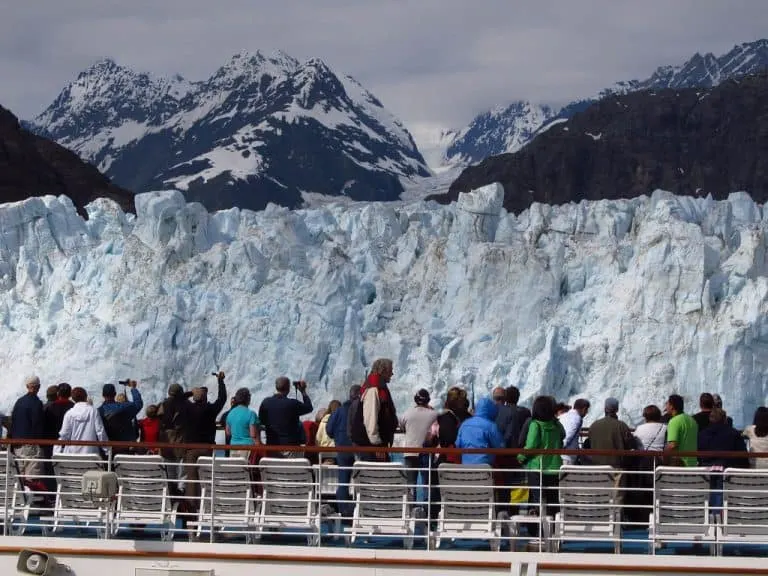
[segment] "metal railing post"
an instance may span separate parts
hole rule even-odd
[[[427,551],[431,551],[431,540],[430,536],[431,532],[432,493],[432,487],[434,480],[433,475],[433,466],[432,468],[434,454],[430,453],[428,456],[427,479],[426,486],[427,494],[427,504],[425,529],[426,547]]]
[[[544,456],[540,454],[539,469],[539,534],[538,551],[542,553],[543,541],[545,537],[544,528],[545,524],[544,519],[544,513],[546,509],[543,488],[543,470]]]
[[[209,542],[214,544],[215,508],[214,504],[215,500],[214,496],[216,455],[216,451],[215,448],[212,452],[211,467],[211,483],[210,496],[211,500],[210,509],[210,521]],[[198,468],[198,482],[200,477],[199,470]],[[248,470],[249,477],[252,471]],[[202,499],[199,506],[203,505]],[[198,465],[196,462],[192,465]],[[201,488],[199,493],[202,493]]]
[[[12,471],[11,466],[11,445],[6,445],[7,449],[5,463],[6,468],[5,475],[5,483],[4,506],[4,516],[3,535],[7,537],[8,533],[9,514],[8,507],[9,479],[9,477]]]
[[[317,546],[320,547],[321,543],[322,527],[323,518],[322,515],[322,493],[323,485],[322,481],[323,457],[323,452],[318,452],[318,457],[317,461],[318,463],[317,484],[317,488],[316,492],[318,500],[316,509],[319,517],[318,528]]]

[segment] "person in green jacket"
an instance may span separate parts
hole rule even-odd
[[[543,502],[546,516],[555,516],[559,502],[558,488],[559,476],[559,470],[562,463],[561,455],[536,455],[528,456],[520,453],[518,460],[528,470],[529,504],[535,506]],[[535,399],[532,408],[532,418],[523,448],[527,450],[540,449],[563,449],[564,430],[555,417],[555,404],[551,397],[540,396]],[[531,526],[535,533],[538,527]],[[540,484],[544,490],[539,489]]]

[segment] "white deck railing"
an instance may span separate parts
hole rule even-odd
[[[652,554],[669,547],[692,546],[720,555],[726,547],[737,548],[740,555],[768,556],[768,470],[665,467],[620,470],[605,466],[567,466],[555,471],[435,463],[438,453],[475,453],[484,451],[430,450],[418,468],[408,468],[402,461],[403,451],[390,450],[391,464],[359,461],[348,467],[327,463],[310,464],[306,458],[262,458],[257,465],[222,455],[222,448],[194,446],[196,461],[178,462],[151,455],[110,456],[114,446],[147,449],[146,445],[118,443],[103,446],[107,457],[56,455],[45,461],[45,474],[23,475],[28,463],[13,454],[13,442],[4,441],[0,464],[6,472],[0,498],[4,535],[88,536],[106,539],[118,538],[278,543],[295,543],[298,537],[307,545],[357,546],[367,540],[369,546],[441,549],[454,544],[494,550],[563,551]],[[81,493],[80,479],[85,470],[110,469],[118,475],[119,493],[109,501],[93,501]],[[582,451],[581,456],[624,454],[627,463],[660,453]],[[490,451],[512,462],[519,451]],[[292,448],[310,457],[323,450]],[[746,454],[726,454],[743,459]]]

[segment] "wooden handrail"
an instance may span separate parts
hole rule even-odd
[[[656,457],[660,457],[665,453],[658,451],[634,450],[553,449],[506,449],[478,448],[466,449],[454,448],[376,447],[367,446],[331,447],[284,445],[236,445],[214,444],[184,444],[164,442],[151,443],[137,442],[64,441],[47,439],[6,439],[0,439],[0,446],[38,445],[43,446],[91,446],[120,448],[222,450],[286,452],[327,453],[386,453],[391,454],[416,453],[454,455],[469,454],[484,454],[514,456],[519,454],[532,455],[566,455]],[[754,458],[768,458],[768,452],[710,451],[674,451],[675,456],[735,459]]]

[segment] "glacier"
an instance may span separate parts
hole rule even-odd
[[[224,369],[230,393],[242,385],[252,389],[255,405],[272,392],[276,375],[307,379],[315,406],[345,395],[377,356],[394,359],[393,395],[400,410],[406,409],[416,388],[429,388],[437,405],[448,386],[462,384],[478,399],[496,385],[518,385],[526,402],[543,391],[564,400],[585,396],[594,402],[590,419],[600,416],[602,400],[611,395],[621,399],[623,417],[637,423],[644,404],[662,404],[670,392],[682,393],[693,412],[701,391],[719,392],[737,425],[750,422],[755,407],[766,403],[768,368],[768,277],[765,251],[768,210],[740,192],[723,201],[680,197],[658,190],[649,197],[554,206],[535,204],[517,217],[502,209],[503,189],[496,184],[463,195],[449,207],[423,202],[332,204],[296,211],[270,206],[260,213],[236,209],[211,213],[174,191],[138,194],[135,215],[123,213],[113,202],[102,198],[87,206],[88,220],[81,219],[69,198],[48,196],[0,206],[0,360],[5,370],[0,405],[6,411],[23,391],[23,377],[36,372],[45,386],[63,381],[86,387],[98,400],[102,383],[136,377],[148,402],[159,402],[171,381],[190,387],[211,382],[210,371]]]

